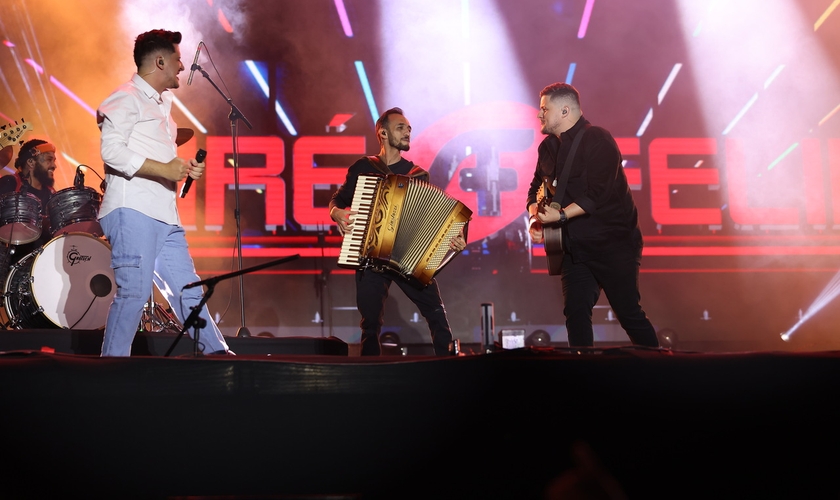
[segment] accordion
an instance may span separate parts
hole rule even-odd
[[[351,231],[344,235],[338,265],[345,268],[371,268],[379,270],[391,270],[408,279],[423,286],[429,285],[434,277],[457,253],[449,248],[450,240],[458,235],[472,216],[472,211],[459,201],[451,197],[439,188],[425,181],[402,175],[359,175],[350,209],[356,213]]]

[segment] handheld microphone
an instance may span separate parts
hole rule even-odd
[[[188,191],[194,179],[192,177],[188,176],[182,187],[180,194],[180,198],[184,198]],[[195,160],[199,163],[204,162],[207,152],[203,149],[199,149],[196,154]]]
[[[190,73],[188,79],[187,86],[191,85],[194,73],[198,66],[197,66],[202,44],[203,46],[203,41],[200,41],[197,47],[193,63],[192,64]]]

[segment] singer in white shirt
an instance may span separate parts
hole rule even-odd
[[[179,73],[184,70],[179,47],[182,34],[164,30],[154,30],[139,35],[135,40],[134,55],[137,73],[105,99],[96,113],[101,135],[101,157],[106,166],[106,187],[99,213],[100,224],[111,246],[111,256],[117,290],[109,310],[102,348],[102,356],[128,356],[142,317],[143,307],[150,297],[154,280],[160,279],[159,289],[173,292],[165,296],[182,325],[193,309],[202,299],[202,288],[183,289],[187,284],[199,281],[179,218],[176,203],[176,183],[188,177],[199,179],[204,172],[206,164],[178,157],[176,141],[177,128],[171,114],[173,96],[167,90],[179,88]],[[198,348],[204,354],[232,354],[206,306],[188,332],[192,337],[195,326],[203,324],[198,336]]]

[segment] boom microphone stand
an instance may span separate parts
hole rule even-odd
[[[242,268],[242,245],[241,234],[240,201],[239,195],[240,191],[238,149],[237,150],[238,138],[238,120],[242,120],[249,129],[253,129],[251,124],[233,102],[231,98],[226,96],[200,65],[193,63],[190,70],[197,70],[202,74],[225,100],[230,107],[228,118],[231,124],[232,144],[233,145],[232,154],[235,182],[235,210],[237,254],[238,258],[240,301],[241,317],[241,325],[237,333],[236,337],[250,337],[250,333],[245,323],[244,286]]]
[[[219,282],[234,277],[239,276],[296,259],[300,257],[299,253],[291,256],[279,259],[258,265],[242,270],[232,272],[188,284],[183,289],[192,288],[198,286],[206,286],[207,290],[198,305],[194,306],[191,312],[185,321],[183,327],[173,343],[165,354],[165,358],[169,356],[181,338],[191,327],[195,326],[196,330],[194,338],[194,354],[198,355],[199,336],[198,331],[206,325],[206,321],[198,316],[213,293],[215,285]]]

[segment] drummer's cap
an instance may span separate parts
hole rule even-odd
[[[40,153],[51,152],[55,153],[56,149],[54,145],[43,140],[39,139],[33,139],[23,144],[15,162],[15,167],[19,170],[23,169],[27,160],[37,157]]]

